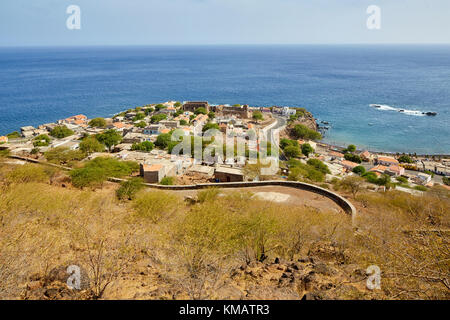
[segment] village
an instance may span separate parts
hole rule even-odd
[[[133,161],[139,164],[140,169],[137,174],[142,177],[145,183],[187,185],[212,182],[219,183],[270,180],[295,180],[323,184],[335,182],[349,176],[362,176],[373,191],[394,186],[397,190],[417,194],[436,184],[443,184],[447,189],[450,172],[450,157],[428,158],[409,155],[376,153],[357,149],[352,144],[346,148],[333,146],[320,142],[321,136],[311,114],[302,108],[278,107],[251,107],[247,105],[211,105],[207,102],[169,102],[147,105],[126,110],[109,118],[88,119],[85,115],[77,115],[36,127],[28,126],[20,128],[20,132],[14,132],[0,138],[0,149],[8,150],[10,156],[19,159],[33,159],[45,162],[49,150],[83,150],[83,159],[76,160],[86,161],[101,157],[111,157],[125,161]],[[191,154],[170,154],[176,144],[171,139],[172,133],[187,137],[201,137],[205,129],[217,129],[225,136],[232,136],[236,141],[246,143],[250,149],[262,151],[261,141],[256,139],[256,145],[251,145],[248,138],[252,134],[267,136],[272,130],[279,129],[281,141],[266,141],[269,159],[271,150],[279,150],[275,160],[279,161],[279,170],[272,175],[266,176],[253,172],[261,166],[249,164],[245,159],[230,159],[214,155],[214,161],[198,160]],[[91,148],[85,140],[93,137],[98,140]]]

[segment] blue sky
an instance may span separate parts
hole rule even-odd
[[[92,45],[230,44],[368,43],[450,43],[450,0],[444,0],[182,0],[0,0],[0,46]],[[71,4],[81,6],[81,30],[67,30],[66,25],[66,8]],[[368,6],[375,4],[381,8],[381,30],[368,30],[366,26],[367,15],[366,10]]]

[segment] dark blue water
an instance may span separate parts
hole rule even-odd
[[[37,125],[80,113],[90,117],[111,115],[126,108],[168,100],[207,100],[211,103],[246,103],[252,105],[284,105],[305,107],[319,119],[329,121],[332,127],[324,140],[341,144],[352,143],[375,150],[426,153],[450,153],[450,46],[207,46],[203,47],[118,47],[88,48],[0,48],[0,134],[4,134],[26,125]],[[371,108],[369,104],[383,104],[401,109],[439,112],[437,117],[424,117]]]

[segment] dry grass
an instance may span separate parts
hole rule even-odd
[[[449,201],[446,193],[433,193],[422,198],[397,192],[379,193],[363,193],[356,197],[359,206],[363,207],[358,220],[359,232],[355,234],[348,216],[332,212],[323,212],[253,199],[251,193],[237,192],[221,195],[219,189],[210,189],[200,192],[201,201],[192,205],[182,202],[179,196],[169,192],[142,190],[133,201],[121,202],[116,199],[114,188],[94,191],[62,188],[49,184],[51,174],[32,166],[14,167],[2,165],[0,169],[1,190],[0,197],[0,298],[18,298],[32,275],[39,274],[42,279],[54,268],[71,261],[80,264],[89,274],[92,298],[103,298],[111,284],[134,272],[136,263],[145,258],[153,259],[164,282],[177,288],[178,296],[195,299],[216,298],[215,294],[237,266],[279,257],[291,261],[303,257],[320,244],[331,243],[342,253],[338,264],[355,264],[364,269],[373,264],[379,265],[382,271],[382,290],[385,297],[398,299],[437,298],[449,298],[449,276],[450,256],[448,237],[443,231],[449,227]]]

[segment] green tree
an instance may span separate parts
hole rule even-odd
[[[64,125],[60,125],[62,126],[57,126],[51,130],[50,135],[54,137],[59,139],[64,138],[70,136],[74,134],[74,131],[73,131],[69,129]]]
[[[47,160],[48,161],[52,163],[59,164],[59,165],[70,164],[75,161],[79,161],[83,160],[86,156],[86,154],[81,150],[70,150],[69,148],[65,147],[57,147],[51,149],[44,153],[44,155]]]
[[[356,166],[352,171],[357,174],[359,175],[363,175],[366,171],[366,169],[362,166]]]
[[[362,161],[362,160],[359,155],[352,154],[350,153],[346,153],[344,156],[345,159],[349,161],[357,163],[361,163]]]
[[[118,144],[122,141],[122,137],[120,133],[113,129],[108,129],[110,130],[106,130],[102,133],[96,135],[96,139],[101,143],[105,145],[111,153],[112,146],[113,147]]]
[[[158,115],[153,115],[151,118],[151,123],[158,123],[163,120],[167,119],[167,116],[164,114],[156,114]]]
[[[162,104],[158,104],[155,106],[155,110],[158,111],[160,111],[162,109],[166,109],[167,107]]]
[[[182,103],[178,101],[173,105],[177,108],[181,107]]]
[[[254,111],[253,114],[253,116],[252,116],[255,121],[257,122],[263,119],[263,115],[261,111]]]
[[[301,151],[299,147],[297,146],[290,145],[286,147],[285,146],[284,153],[288,158],[295,158],[300,156],[301,155]]]
[[[145,121],[140,121],[139,123],[135,124],[135,127],[141,128],[145,128],[147,125]]]
[[[310,144],[306,143],[304,143],[303,145],[302,143],[301,149],[302,153],[306,156],[308,157],[309,155],[310,154],[314,152],[314,150]]]
[[[203,127],[202,131],[205,132],[208,130],[213,129],[219,130],[219,125],[216,123],[208,122],[210,123],[205,124]]]
[[[194,112],[194,114],[199,115],[197,114],[202,114],[206,115],[208,113],[206,109],[207,108],[201,107],[197,108]]]
[[[347,151],[351,153],[355,152],[356,150],[356,146],[352,144],[348,146],[346,150]]]
[[[88,125],[92,127],[102,128],[106,127],[106,120],[104,118],[98,117],[99,118],[95,118],[89,121]]]
[[[304,125],[300,124],[296,124],[292,130],[292,133],[296,139],[303,139],[318,140],[322,139],[322,135],[318,132],[310,129]]]
[[[215,117],[215,113],[211,111],[211,112],[208,113],[208,116],[210,120],[214,119]]]
[[[188,124],[186,120],[182,119],[181,121],[180,119],[180,125],[184,126]]]
[[[167,133],[162,134],[158,135],[157,140],[156,138],[155,144],[158,148],[162,149],[166,149],[171,141],[171,135]]]
[[[347,176],[338,183],[338,187],[351,192],[353,196],[353,198],[356,198],[357,193],[359,193],[362,189],[365,181],[361,177],[355,176]]]
[[[401,163],[413,163],[413,161],[410,156],[406,155],[403,155],[399,157],[398,160]]]
[[[138,120],[143,120],[145,117],[145,113],[139,112],[139,114],[138,112],[134,118],[133,117],[133,122],[140,121]]]
[[[131,148],[131,150],[136,150],[149,152],[153,150],[154,146],[154,145],[152,142],[148,141],[143,141],[145,142],[138,143],[134,143]]]
[[[98,141],[95,137],[91,136],[86,136],[80,143],[79,147],[83,152],[87,154],[91,154],[95,152],[103,152],[105,147],[103,144]]]

